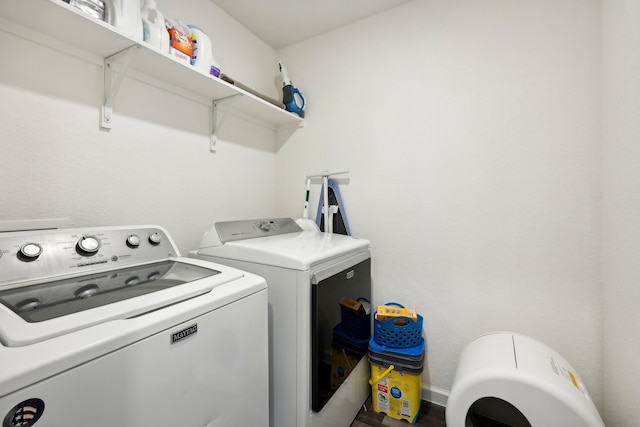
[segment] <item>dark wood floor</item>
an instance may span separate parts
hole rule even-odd
[[[365,404],[366,409],[361,409],[356,418],[351,425],[351,427],[407,427],[411,425],[421,427],[445,427],[445,418],[444,407],[423,401],[421,409],[421,415],[416,424],[410,424],[405,421],[400,420],[389,417],[383,414],[374,412],[370,398]]]

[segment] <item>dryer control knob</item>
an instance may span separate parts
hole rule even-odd
[[[83,256],[91,256],[96,254],[101,247],[101,243],[99,239],[93,236],[88,235],[80,238],[76,245],[76,252]]]
[[[272,221],[262,221],[259,226],[259,227],[262,231],[267,232],[273,229],[274,227],[274,222]]]
[[[152,233],[149,237],[149,242],[153,245],[159,245],[161,242],[162,238],[160,234],[156,232],[154,233]]]
[[[134,248],[138,247],[140,244],[140,239],[138,235],[132,234],[127,237],[126,242],[127,246]]]
[[[37,243],[30,242],[25,244],[20,248],[19,255],[22,260],[27,261],[32,261],[36,259],[41,255],[43,250],[41,245]]]

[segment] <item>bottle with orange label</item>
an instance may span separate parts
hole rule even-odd
[[[170,40],[170,54],[174,57],[190,65],[191,65],[191,58],[193,54],[193,45],[191,37],[191,31],[188,26],[181,21],[176,19],[167,19],[166,22]]]

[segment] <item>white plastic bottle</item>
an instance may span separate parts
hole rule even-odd
[[[155,48],[164,53],[169,53],[170,47],[169,35],[165,25],[165,20],[163,15],[157,8],[157,4],[155,0],[146,0],[141,11],[141,15],[144,32],[143,40]]]
[[[116,27],[123,33],[137,40],[143,40],[143,27],[141,19],[140,0],[105,0],[105,21]]]
[[[211,40],[201,28],[195,25],[188,24],[188,26],[191,32],[191,36],[194,44],[194,49],[190,64],[206,74],[210,74],[211,65],[213,60]]]

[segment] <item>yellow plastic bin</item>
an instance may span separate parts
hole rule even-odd
[[[374,412],[383,413],[392,418],[408,421],[410,423],[416,423],[420,415],[423,365],[424,357],[424,341],[421,346],[392,352],[384,351],[373,351],[380,349],[374,344],[370,344],[369,360],[371,365],[371,378],[369,382],[372,387],[372,401]]]

